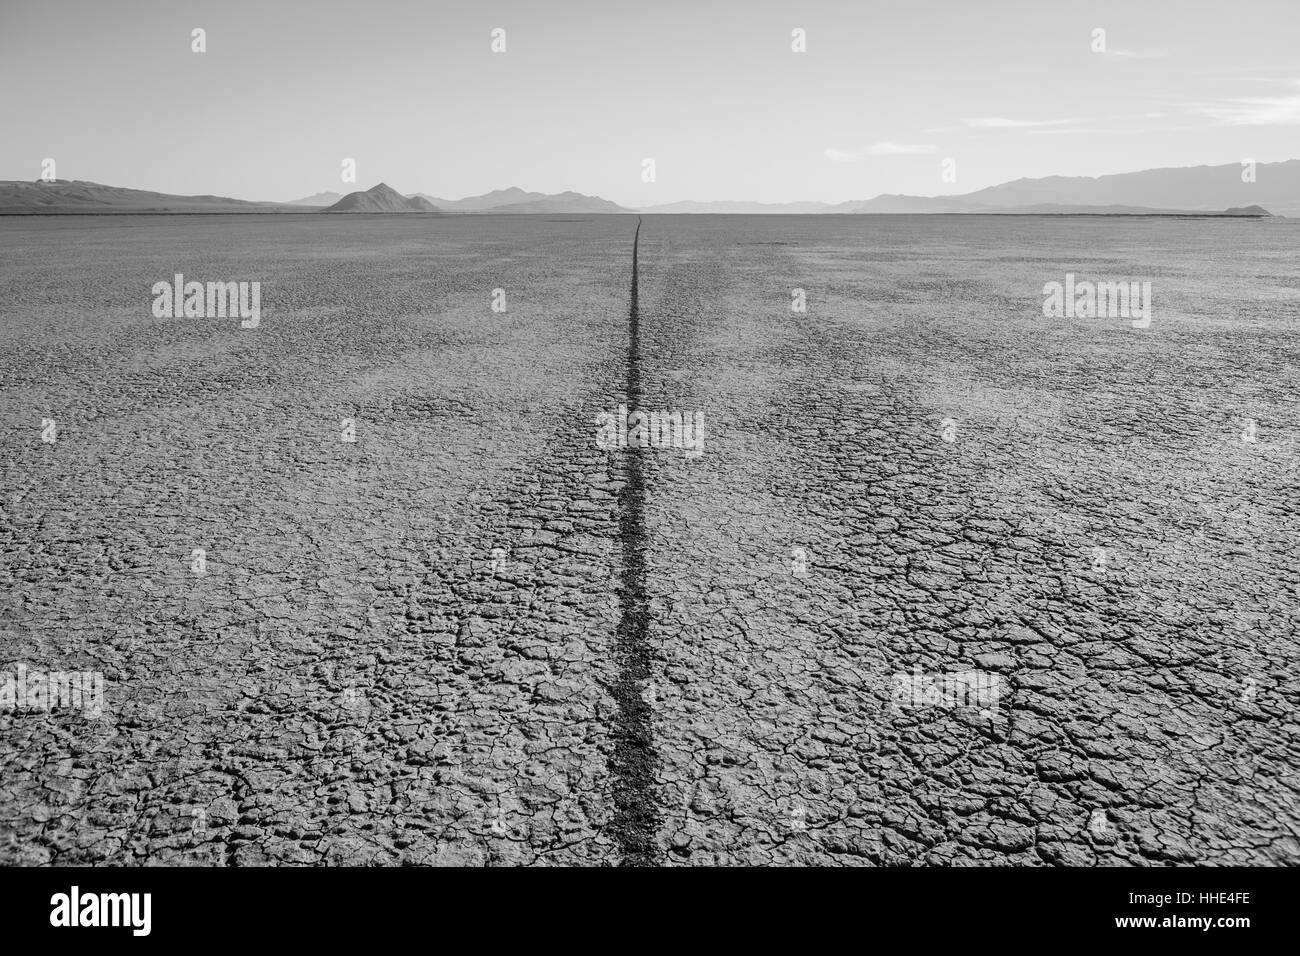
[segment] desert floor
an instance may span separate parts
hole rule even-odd
[[[322,217],[318,216],[0,217],[0,668],[103,672],[104,711],[0,709],[0,863],[233,864],[1276,864],[1300,862],[1299,420],[1300,222],[1022,217],[643,217],[632,263],[637,217]],[[1123,318],[1043,318],[1043,285],[1066,277],[1151,280],[1154,320],[1143,330]],[[261,327],[241,330],[238,318],[154,318],[151,286],[178,273],[193,281],[261,281]],[[599,448],[596,416],[619,405],[703,415],[703,450]],[[899,686],[973,672],[997,693],[977,703],[899,699]]]

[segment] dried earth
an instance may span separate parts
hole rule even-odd
[[[1300,506],[1295,385],[1300,289],[1294,222],[948,217],[643,217],[633,272],[634,217],[173,217],[0,219],[7,256],[0,269],[0,666],[104,673],[104,714],[0,708],[0,864],[1292,864],[1300,862],[1297,702]],[[1043,319],[1043,285],[1066,275],[1153,281],[1151,328],[1116,319]],[[154,319],[149,288],[177,272],[201,281],[262,281],[262,326],[244,330],[236,319]],[[598,448],[596,418],[632,395],[634,407],[704,414],[704,450]],[[902,681],[973,672],[998,692],[976,702],[901,700]]]

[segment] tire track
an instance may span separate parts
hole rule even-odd
[[[651,672],[652,655],[648,638],[650,615],[646,587],[645,550],[645,480],[640,448],[625,447],[625,483],[619,494],[619,532],[622,544],[622,572],[619,619],[615,639],[615,654],[619,675],[611,693],[618,707],[613,726],[614,750],[609,764],[613,779],[614,815],[611,828],[622,854],[622,865],[647,866],[656,865],[656,835],[660,824],[653,790],[656,762],[653,743],[651,707],[643,692]],[[638,251],[641,222],[639,218],[633,246],[629,323],[629,343],[625,388],[628,410],[638,409],[642,398],[638,288]]]

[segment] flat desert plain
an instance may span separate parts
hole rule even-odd
[[[1300,862],[1298,667],[1300,221],[947,216],[642,217],[618,216],[250,216],[0,217],[0,668],[103,674],[103,708],[0,708],[0,863],[45,864],[1283,864]],[[181,272],[190,281],[260,281],[260,327],[231,318],[155,318],[151,288]],[[1149,326],[1121,317],[1044,317],[1045,283],[1078,280],[1151,282]],[[624,404],[703,422],[700,447],[601,447],[597,419]]]

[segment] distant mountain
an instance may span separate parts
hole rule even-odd
[[[970,201],[1001,206],[1040,203],[1087,205],[1126,205],[1193,210],[1219,210],[1256,204],[1283,215],[1300,213],[1300,159],[1285,162],[1256,164],[1254,182],[1242,182],[1242,167],[1238,164],[1156,169],[1097,177],[1048,177],[1040,179],[1022,179],[977,191],[966,196]]]
[[[1024,178],[965,194],[939,197],[883,195],[870,200],[851,201],[827,208],[826,212],[855,213],[955,213],[1030,212],[1054,206],[1053,211],[1096,211],[1100,207],[1131,208],[1135,214],[1219,212],[1256,206],[1278,215],[1300,216],[1300,159],[1256,165],[1254,182],[1243,182],[1240,164],[1156,169],[1097,177],[1066,177]]]
[[[1026,206],[1015,206],[992,208],[987,213],[994,215],[1098,215],[1121,216],[1182,216],[1205,217],[1273,217],[1271,213],[1258,205],[1224,210],[1208,210],[1170,209],[1117,205],[1097,206],[1054,204],[1037,204]]]
[[[498,205],[482,210],[482,214],[515,214],[594,213],[598,214],[623,213],[630,211],[612,202],[596,197],[583,195],[575,192],[565,192],[551,196],[545,196],[536,200]]]
[[[426,199],[416,196],[408,199],[384,183],[380,183],[368,190],[352,192],[322,211],[326,213],[437,213],[441,211]]]
[[[890,194],[835,204],[817,202],[765,203],[737,201],[700,202],[688,201],[645,207],[641,212],[672,214],[1033,214],[1285,216],[1300,217],[1300,161],[1256,164],[1253,182],[1243,182],[1240,164],[1155,169],[1096,177],[1064,177],[1024,178],[964,194],[937,196]],[[513,187],[450,201],[417,192],[405,197],[384,184],[343,196],[326,191],[289,203],[252,202],[215,196],[180,196],[102,185],[91,182],[62,180],[54,182],[0,181],[0,214],[63,213],[228,213],[303,212],[511,214],[596,214],[632,212],[608,200],[571,191],[551,195]]]
[[[539,213],[620,213],[631,211],[607,200],[570,191],[554,194],[524,191],[516,186],[458,200],[445,200],[434,197],[424,197],[446,212],[518,214]]]
[[[430,203],[440,210],[446,211],[451,201],[417,192],[418,193],[407,194],[406,198],[420,198]]]
[[[107,186],[87,181],[57,180],[53,181],[0,181],[0,214],[171,213],[265,213],[302,211],[287,204],[252,202],[209,195],[180,196],[127,188]]]
[[[340,193],[329,191],[324,191],[301,199],[290,201],[288,205],[311,206],[327,206],[332,205],[344,197]]]
[[[819,202],[765,203],[741,201],[717,201],[711,202],[684,201],[647,207],[637,210],[645,213],[658,214],[814,214],[826,211],[830,208],[830,204]]]
[[[102,213],[192,213],[209,212],[232,213],[282,212],[287,213],[321,212],[340,213],[436,213],[444,211],[466,213],[620,213],[630,211],[606,200],[573,192],[553,194],[530,192],[514,187],[460,200],[445,200],[419,193],[403,196],[385,184],[343,195],[326,191],[288,203],[253,202],[214,196],[180,196],[102,185],[91,182],[61,180],[52,182],[0,181],[0,214],[62,213],[71,214]]]
[[[501,206],[543,200],[548,198],[546,194],[524,191],[516,186],[458,200],[444,200],[437,205],[448,212],[477,212]]]
[[[962,201],[961,197],[915,197],[898,195],[878,197],[870,201],[849,203],[827,209],[827,213],[870,214],[884,215],[897,214],[1038,215],[1180,216],[1205,216],[1270,217],[1272,213],[1257,205],[1225,209],[1165,208],[1114,204],[1098,205],[1055,203],[1039,203],[1019,205],[996,205]]]
[[[824,209],[824,213],[863,213],[892,214],[986,212],[991,211],[991,207],[985,204],[972,202],[960,196],[944,197],[926,197],[897,194],[883,194],[870,200],[856,200],[837,204]]]

